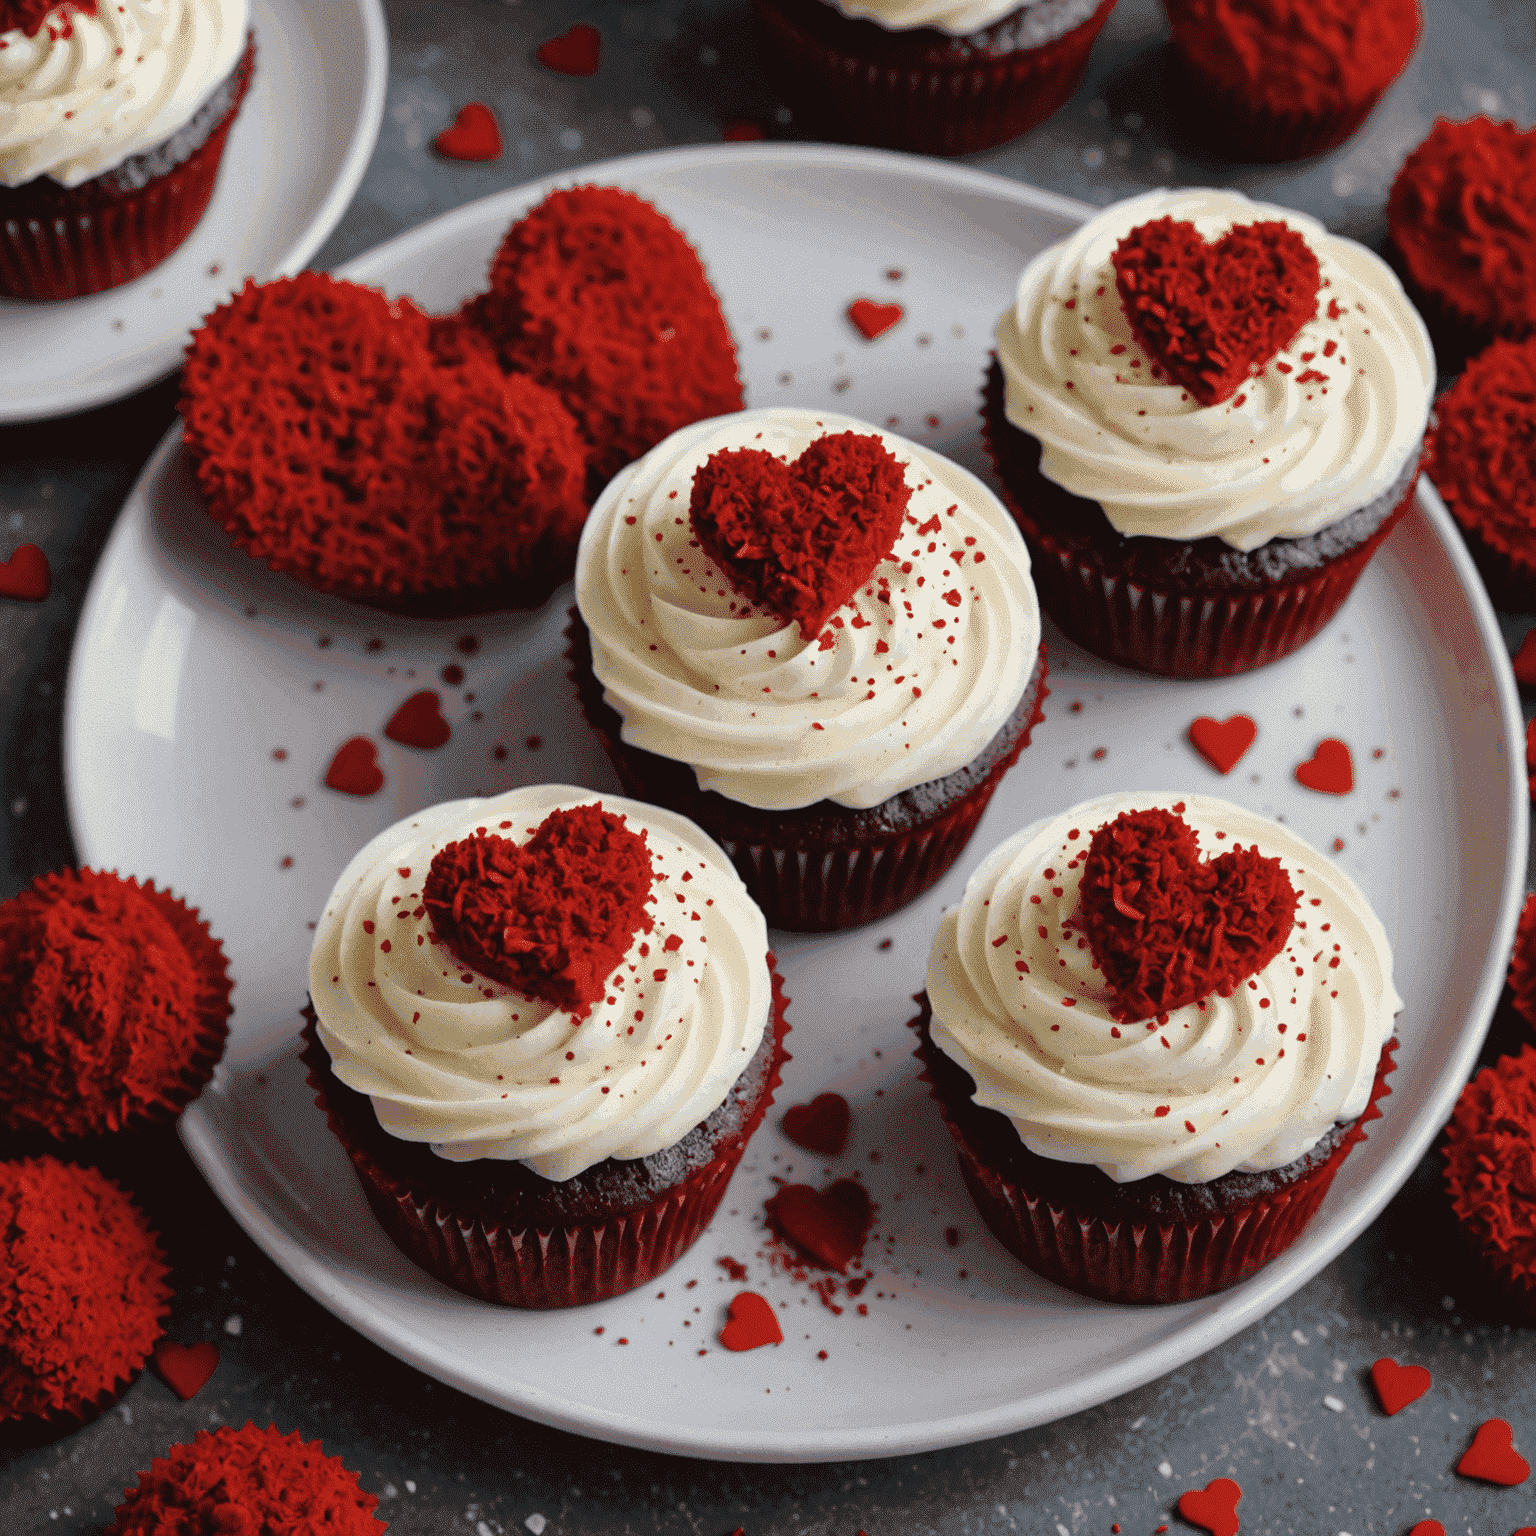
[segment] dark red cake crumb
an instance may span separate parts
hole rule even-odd
[[[382,1536],[388,1527],[372,1513],[379,1499],[358,1487],[358,1473],[347,1471],[340,1458],[324,1456],[320,1440],[304,1444],[298,1431],[283,1437],[273,1425],[262,1431],[250,1422],[238,1430],[230,1426],[195,1433],[192,1442],[173,1446],[165,1458],[157,1458],[126,1494],[104,1536],[161,1536],[170,1532],[215,1536],[308,1536],[323,1531],[328,1536]]]
[[[655,923],[645,908],[652,899],[653,875],[645,832],[631,832],[623,818],[593,804],[552,811],[525,845],[491,833],[451,843],[435,856],[422,895],[437,937],[461,962],[483,975],[503,981],[524,996],[545,1001],[583,1017],[603,994],[607,975],[619,964],[636,932],[651,932]]]
[[[1075,923],[1086,936],[1095,961],[1116,997],[1111,1013],[1120,1022],[1150,1019],[1215,992],[1224,997],[1280,953],[1292,928],[1298,897],[1280,861],[1238,844],[1211,861],[1201,860],[1197,836],[1181,816],[1169,811],[1152,809],[1125,812],[1094,833],[1085,862]]]

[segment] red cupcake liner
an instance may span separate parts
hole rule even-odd
[[[569,1220],[559,1225],[514,1227],[479,1214],[454,1211],[451,1201],[383,1169],[358,1142],[328,1099],[329,1057],[310,1023],[302,1056],[310,1085],[330,1127],[347,1152],[372,1212],[387,1235],[414,1264],[442,1282],[477,1299],[525,1309],[554,1309],[604,1300],[650,1283],[697,1241],[719,1206],[749,1140],[772,1104],[787,1054],[782,1041],[790,1028],[784,1016],[787,999],[770,953],[772,1060],[764,1088],[743,1126],[710,1160],[646,1205],[597,1220]]]
[[[104,291],[140,277],[166,259],[191,234],[209,206],[227,139],[254,72],[255,43],[252,35],[234,71],[232,102],[201,146],[182,161],[137,189],[120,189],[109,173],[69,189],[41,177],[17,189],[0,188],[0,295],[26,301],[66,300]]]
[[[981,49],[961,49],[957,62],[879,56],[891,36],[874,23],[850,21],[824,0],[753,0],[776,55],[786,91],[814,115],[832,117],[845,141],[950,157],[982,150],[1010,141],[1049,117],[1069,99],[1086,69],[1090,50],[1116,0],[1103,0],[1087,19],[1049,42],[990,55]],[[1014,16],[984,31],[988,34],[1007,28]],[[858,45],[868,37],[875,45],[868,55]]]
[[[1109,1218],[1014,1184],[977,1155],[928,1074],[926,1025],[932,1013],[925,993],[916,997],[922,1012],[911,1023],[924,1037],[916,1053],[942,1116],[956,1144],[961,1173],[976,1206],[993,1235],[1030,1269],[1067,1288],[1102,1300],[1133,1304],[1170,1304],[1194,1300],[1230,1288],[1252,1275],[1293,1243],[1321,1205],[1345,1156],[1366,1135],[1365,1124],[1381,1115],[1377,1101],[1391,1092],[1385,1080],[1394,1067],[1395,1036],[1382,1049],[1368,1104],[1325,1160],[1270,1194],[1259,1195],[1238,1208],[1196,1220]]]

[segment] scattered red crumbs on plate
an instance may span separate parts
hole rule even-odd
[[[1295,779],[1303,786],[1318,792],[1339,795],[1349,794],[1354,789],[1354,773],[1352,757],[1346,744],[1336,738],[1325,738],[1319,742],[1312,757],[1295,768]]]
[[[440,675],[443,682],[449,686],[458,686],[464,679],[464,669],[456,663],[448,663],[441,668]]]
[[[1390,1417],[1426,1394],[1432,1386],[1432,1376],[1428,1369],[1420,1365],[1400,1365],[1388,1356],[1374,1361],[1370,1369],[1370,1378],[1383,1412]]]
[[[503,140],[495,115],[487,105],[473,100],[460,109],[452,125],[435,136],[433,146],[441,154],[452,159],[481,162],[497,160],[503,152]]]
[[[725,1270],[729,1277],[734,1281],[740,1282],[747,1277],[747,1266],[734,1258],[727,1256],[721,1256],[716,1261],[718,1266]]]
[[[1512,665],[1517,682],[1525,687],[1536,688],[1536,626],[1527,631],[1512,658]]]
[[[1212,1481],[1202,1490],[1189,1490],[1181,1495],[1176,1508],[1183,1518],[1217,1536],[1235,1536],[1239,1529],[1239,1521],[1236,1510],[1243,1493],[1239,1484],[1231,1478],[1221,1477]]]
[[[152,1356],[153,1368],[165,1383],[184,1401],[192,1398],[210,1378],[219,1362],[218,1346],[210,1341],[200,1341],[189,1346],[166,1340],[157,1345]]]
[[[425,689],[410,695],[395,711],[384,728],[384,735],[390,740],[422,750],[431,750],[441,747],[451,738],[451,727],[441,713],[440,698],[435,689]]]
[[[824,1092],[808,1103],[791,1106],[784,1114],[781,1124],[784,1135],[801,1148],[830,1156],[841,1155],[847,1143],[851,1120],[849,1105],[844,1097],[834,1092]]]
[[[840,1179],[821,1191],[807,1185],[785,1185],[765,1203],[765,1211],[778,1233],[819,1264],[845,1274],[849,1264],[861,1254],[874,1217],[874,1209],[863,1186],[853,1179]]]
[[[1228,774],[1249,749],[1256,738],[1258,729],[1255,721],[1245,714],[1237,713],[1222,721],[1206,716],[1199,717],[1192,722],[1188,731],[1189,740],[1198,752],[1221,774]]]
[[[1513,1448],[1513,1429],[1505,1419],[1493,1418],[1483,1423],[1475,1433],[1472,1443],[1455,1466],[1458,1475],[1503,1486],[1515,1486],[1525,1481],[1530,1475],[1530,1464]]]
[[[7,597],[28,601],[41,601],[47,598],[51,590],[51,570],[45,553],[35,544],[25,543],[18,546],[9,560],[0,564],[0,597]]]
[[[552,71],[570,76],[589,77],[597,73],[600,60],[601,36],[597,28],[587,23],[576,23],[561,34],[541,44],[534,53],[538,61]]]
[[[530,734],[525,741],[525,746],[528,751],[537,751],[541,749],[543,744],[543,740],[541,736],[537,734]]]
[[[767,1300],[756,1292],[742,1291],[730,1301],[727,1311],[727,1320],[719,1334],[719,1341],[726,1349],[738,1352],[783,1342],[783,1336],[777,1317]]]
[[[905,314],[904,306],[897,302],[879,303],[863,297],[851,302],[846,312],[848,318],[866,339],[873,341],[891,329],[903,319]]]
[[[747,142],[764,140],[767,132],[760,123],[751,120],[739,119],[727,123],[722,132],[722,141],[727,142]]]
[[[335,754],[324,776],[324,785],[340,792],[360,797],[371,796],[383,787],[385,777],[377,762],[377,746],[366,736],[355,736],[342,744]]]

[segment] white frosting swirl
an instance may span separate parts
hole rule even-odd
[[[310,996],[338,1079],[371,1097],[382,1128],[457,1162],[482,1158],[520,1160],[549,1180],[565,1181],[607,1157],[638,1159],[673,1145],[721,1105],[762,1041],[772,1004],[765,921],[722,851],[689,821],[666,810],[569,786],[545,785],[438,805],[399,822],[366,844],[338,879],[317,927],[310,963]],[[523,998],[505,984],[470,971],[436,940],[419,896],[433,856],[445,845],[485,830],[523,844],[553,809],[589,803],[623,816],[631,831],[645,831],[655,879],[652,932],[636,935],[606,997],[581,1020],[548,1003]]]
[[[1400,1001],[1392,983],[1391,956],[1384,930],[1359,889],[1343,871],[1282,825],[1224,801],[1206,796],[1140,792],[1111,795],[1034,824],[997,848],[972,876],[959,908],[946,913],[932,948],[927,979],[934,1042],[976,1080],[975,1102],[1009,1116],[1030,1151],[1066,1162],[1095,1164],[1120,1183],[1159,1173],[1181,1182],[1207,1181],[1232,1172],[1279,1168],[1301,1156],[1333,1126],[1362,1114]],[[1209,859],[1240,842],[1281,861],[1300,897],[1295,925],[1281,954],[1227,998],[1211,995],[1157,1020],[1117,1024],[1108,1010],[1106,986],[1083,936],[1073,925],[1083,856],[1095,830],[1126,810],[1179,806]]]
[[[32,37],[17,28],[0,34],[0,183],[15,188],[45,173],[65,186],[74,187],[163,142],[188,121],[217,86],[232,72],[246,44],[250,0],[102,0],[95,14],[55,9]]]
[[[1020,277],[1016,303],[1000,319],[996,337],[1010,422],[1042,442],[1041,473],[1076,495],[1097,501],[1119,533],[1188,541],[1215,534],[1244,552],[1276,538],[1307,536],[1373,501],[1390,488],[1422,441],[1435,381],[1435,362],[1427,331],[1393,273],[1373,252],[1294,211],[1259,203],[1227,190],[1157,190],[1114,205],[1030,262]],[[1117,292],[1111,256],[1124,234],[1163,215],[1190,222],[1211,242],[1236,224],[1280,219],[1303,235],[1321,264],[1319,311],[1282,353],[1226,401],[1204,408],[1176,383],[1151,379],[1152,363],[1136,342]]]
[[[974,759],[1012,714],[1024,692],[1037,656],[1041,625],[1026,549],[1007,510],[974,476],[930,450],[857,420],[826,412],[767,408],[704,421],[677,432],[610,482],[584,525],[576,572],[577,605],[591,634],[594,670],[609,703],[622,715],[624,741],[692,766],[701,787],[755,808],[792,809],[827,798],[853,808],[873,806],[906,789],[952,772]],[[716,451],[754,446],[793,461],[819,436],[847,431],[876,434],[903,465],[912,496],[898,545],[816,638],[744,603],[692,536],[688,512],[694,472]]]
[[[855,19],[868,19],[889,30],[897,31],[929,27],[957,36],[968,35],[989,26],[1010,14],[1039,4],[1042,0],[831,0],[838,10]]]

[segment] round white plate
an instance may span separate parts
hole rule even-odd
[[[185,244],[143,278],[101,294],[52,303],[26,303],[0,298],[0,423],[38,420],[80,411],[127,395],[176,369],[193,326],[251,275],[262,279],[301,271],[337,224],[362,179],[381,127],[387,81],[388,41],[381,0],[251,0],[258,56],[253,84],[230,135],[210,207]]]
[[[202,511],[174,432],[150,461],[105,550],[78,630],[67,703],[65,770],[81,860],[155,877],[200,906],[233,958],[236,1011],[226,1064],[181,1122],[190,1151],[234,1216],[299,1284],[367,1336],[447,1383],[536,1419],[608,1440],[693,1455],[758,1460],[818,1460],[897,1454],[993,1436],[1080,1410],[1179,1366],[1263,1315],[1345,1247],[1376,1215],[1422,1154],[1468,1074],[1498,992],[1524,875],[1528,816],[1516,692],[1494,619],[1445,511],[1428,490],[1384,547],[1337,621],[1300,654],[1244,679],[1181,683],[1124,672],[1080,653],[1052,631],[1048,717],[999,791],[966,856],[935,890],[890,921],[838,936],[778,938],[793,1027],[783,1088],[709,1232],[655,1287],[607,1303],[553,1314],[523,1314],[469,1300],[419,1273],[384,1238],[309,1095],[294,1052],[312,921],[346,859],[378,829],[428,802],[540,780],[615,785],[565,677],[565,589],[540,613],[445,625],[401,621],[310,594],[232,553]],[[1405,1007],[1391,1097],[1300,1243],[1247,1284],[1196,1304],[1135,1310],[1087,1301],[1030,1275],[990,1238],[962,1188],[946,1133],[916,1076],[907,1026],[936,922],[984,851],[1028,820],[1114,788],[1213,790],[1279,817],[1335,855],[1363,885],[1393,937]],[[750,402],[824,405],[883,422],[977,464],[976,406],[992,327],[1026,258],[1082,218],[1082,206],[965,167],[846,149],[751,145],[665,152],[586,169],[582,178],[627,186],[656,201],[699,245],[739,341]],[[761,1215],[773,1178],[821,1183],[857,1170],[879,1207],[868,1287],[836,1314],[772,1257]],[[457,210],[354,261],[346,271],[444,310],[478,286],[500,234],[553,183],[542,182]],[[802,1154],[779,1130],[782,1109],[834,1088],[853,1104],[854,1138],[836,1160]],[[783,1308],[784,1344],[734,1355],[716,1344],[727,1301],[746,1285]],[[1258,743],[1224,780],[1186,742],[1192,719],[1243,710],[1259,723]],[[435,688],[453,737],[432,753],[384,741],[381,728],[408,694]],[[348,798],[322,785],[333,752],[356,733],[376,741],[387,784],[371,799]],[[1292,772],[1330,734],[1352,747],[1358,785],[1343,798],[1303,789]],[[902,304],[902,323],[870,343],[844,317],[856,296]]]

